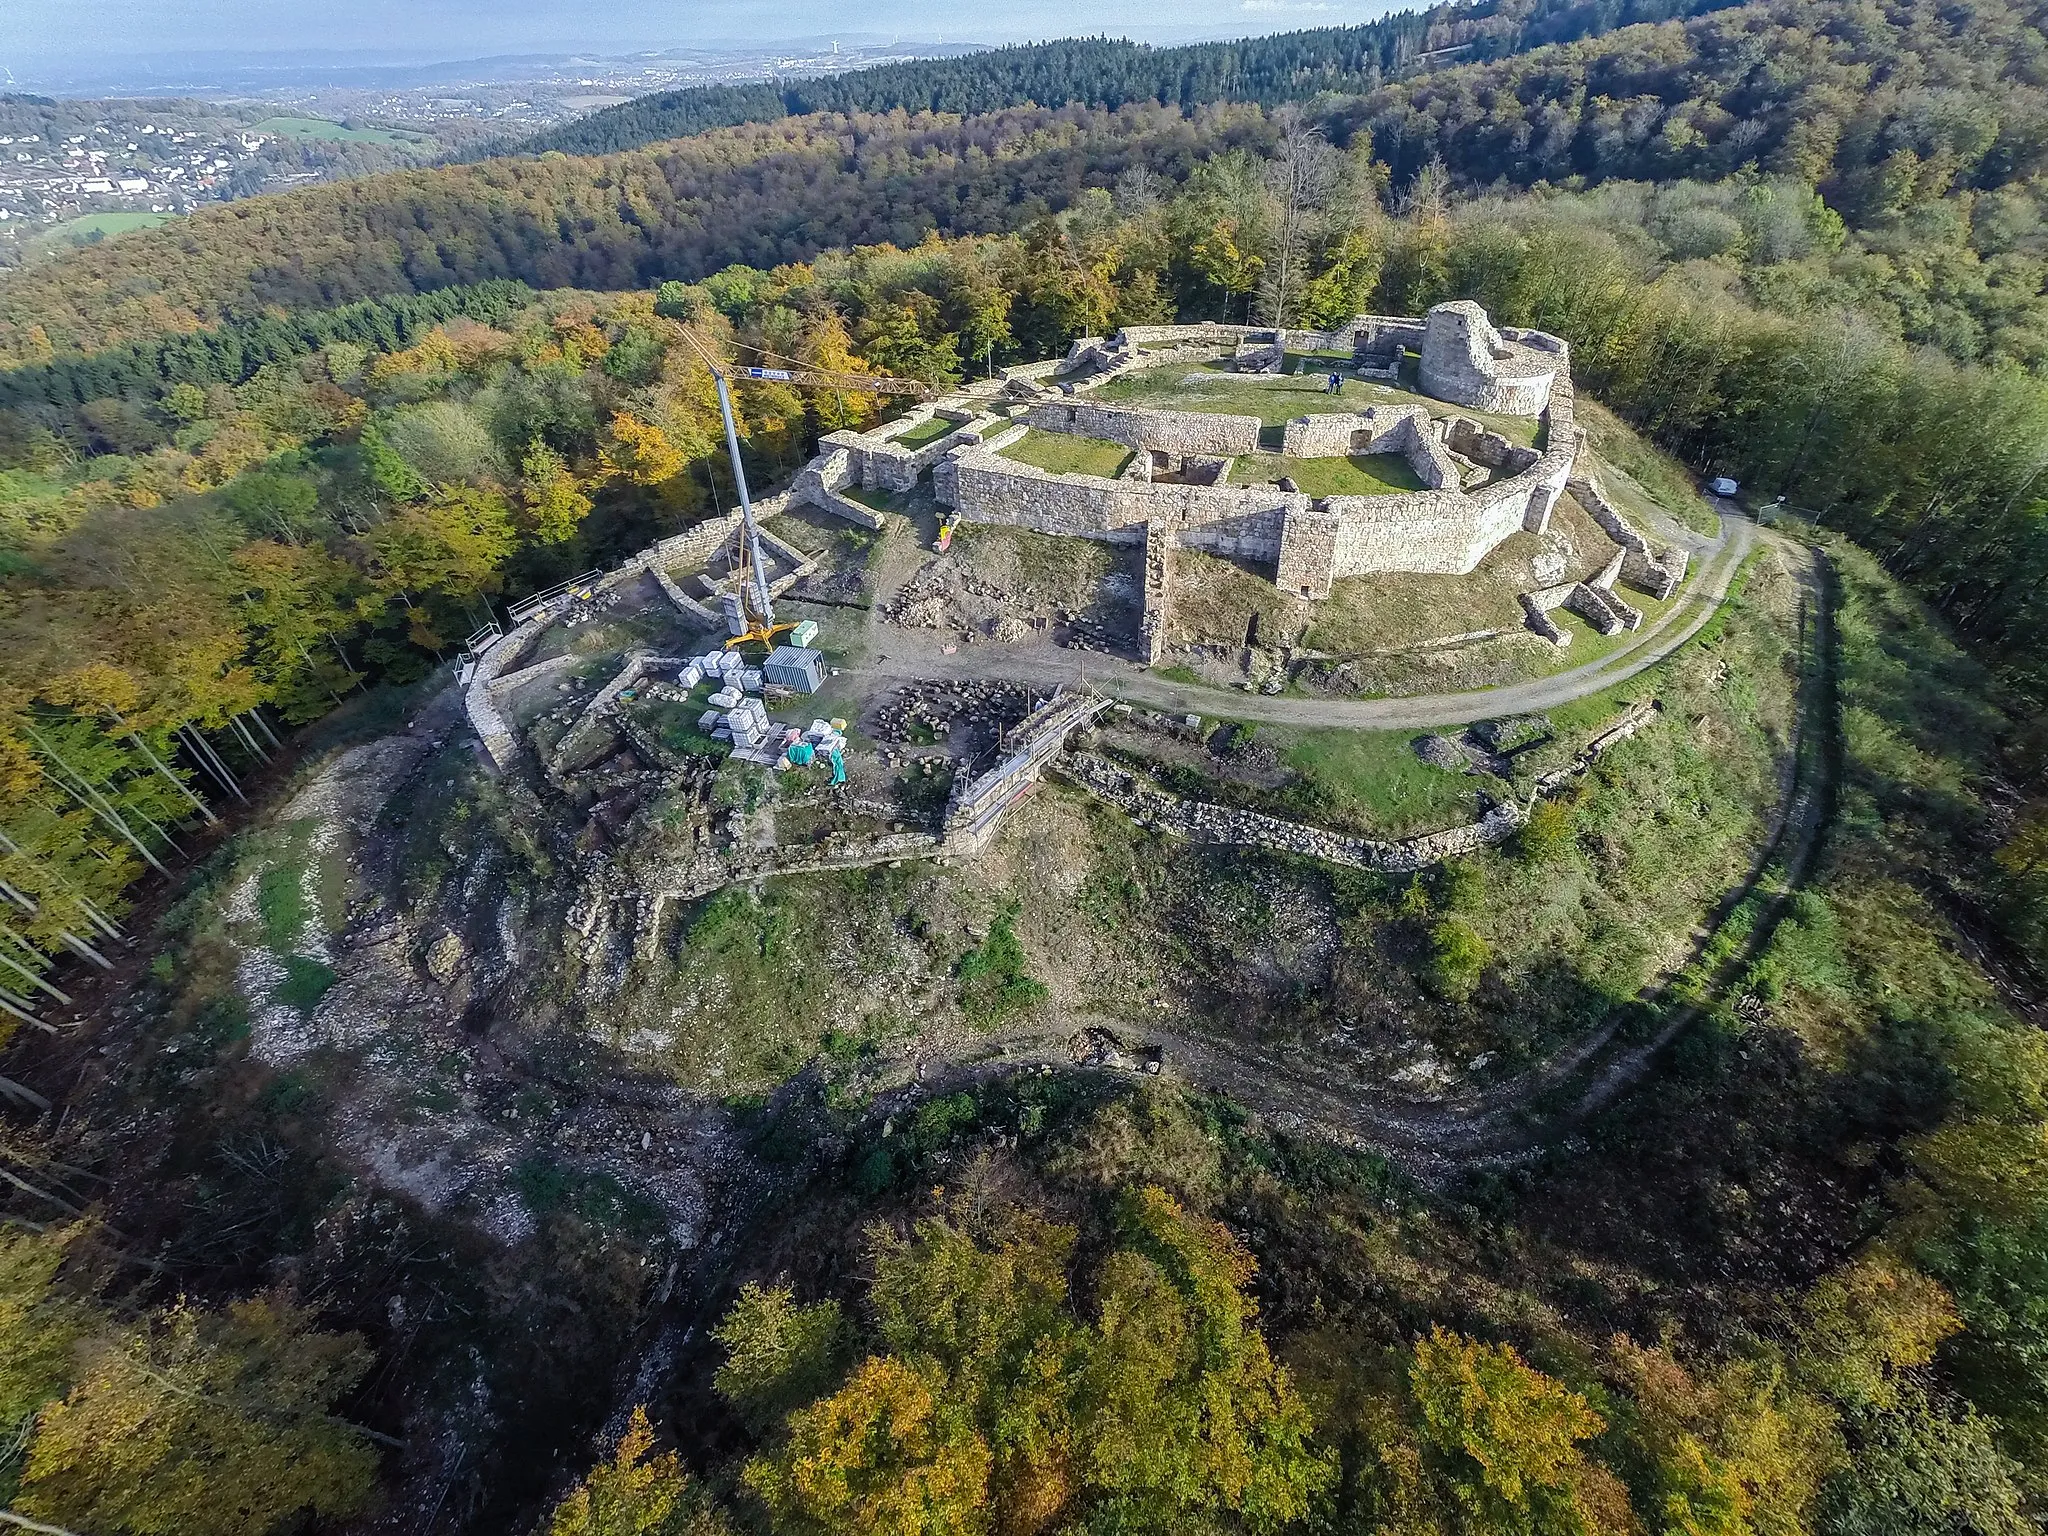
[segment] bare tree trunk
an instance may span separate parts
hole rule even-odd
[[[29,1025],[54,1035],[58,1032],[54,1026],[39,1018],[23,1006],[27,1000],[0,987],[0,1013],[11,1016]]]
[[[32,728],[23,723],[22,730],[60,767],[76,781],[83,791],[73,790],[68,791],[126,840],[150,866],[168,878],[169,872],[97,790],[65,762],[62,756]],[[45,776],[61,788],[65,787],[62,782],[43,770]]]
[[[0,1522],[44,1536],[79,1536],[79,1534],[60,1526],[40,1522],[8,1509],[0,1508]]]
[[[110,971],[114,968],[111,962],[92,946],[66,929],[60,933],[61,940],[77,954],[103,969]]]
[[[0,963],[19,975],[33,986],[66,1005],[70,1005],[74,1000],[44,978],[5,954],[0,954]]]
[[[188,723],[182,728],[187,743],[204,768],[230,793],[238,800],[246,803],[246,797],[240,789],[238,783],[195,724]]]
[[[182,780],[172,773],[153,751],[139,732],[130,729],[129,737],[143,753],[158,774],[178,789],[200,813],[208,825],[218,825],[218,821],[202,799]],[[118,714],[114,714],[115,721],[126,725]]]
[[[267,764],[270,757],[261,746],[240,716],[230,716],[230,722],[240,739],[255,758]]]
[[[282,744],[270,727],[262,714],[261,706],[254,706],[248,712],[256,721],[265,736],[270,742],[273,748],[281,752],[283,749]]]

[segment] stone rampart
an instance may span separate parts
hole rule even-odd
[[[1337,550],[1344,536],[1343,513],[1330,511],[1328,502],[1283,515],[1274,579],[1280,589],[1303,598],[1320,600],[1328,598],[1337,564]]]
[[[1564,343],[1541,333],[1521,331],[1505,335],[1495,329],[1479,304],[1463,300],[1434,306],[1425,317],[1420,379],[1423,390],[1437,399],[1503,415],[1532,416],[1542,413],[1549,399],[1552,382],[1567,366]]]
[[[936,412],[929,406],[877,432],[835,431],[820,440],[827,450],[847,453],[852,483],[894,493],[913,491],[921,475],[953,447],[974,434],[970,424],[958,424],[951,432],[913,449],[894,442],[894,436],[930,419]]]
[[[1501,434],[1486,428],[1472,417],[1452,417],[1445,425],[1444,441],[1449,448],[1478,464],[1498,472],[1517,474],[1534,465],[1542,456],[1539,450],[1513,443]]]
[[[1215,322],[1200,322],[1186,325],[1137,325],[1121,327],[1113,340],[1119,348],[1136,349],[1149,346],[1175,345],[1234,346],[1239,339],[1255,336],[1270,336],[1272,329]]]
[[[1257,451],[1261,423],[1258,417],[1152,410],[1061,399],[1034,405],[1024,417],[1028,425],[1039,430],[1085,436],[1118,443],[1135,450],[1163,452],[1172,455],[1241,455]]]
[[[1401,841],[1388,841],[1349,835],[1259,813],[1171,795],[1110,760],[1089,752],[1070,752],[1054,761],[1054,771],[1124,812],[1139,823],[1189,840],[1264,848],[1360,869],[1406,874],[1505,840],[1524,822],[1522,811],[1512,803],[1498,804],[1476,823]]]
[[[1340,523],[1332,575],[1339,578],[1391,572],[1462,574],[1472,571],[1486,554],[1524,525],[1529,495],[1505,496],[1486,501],[1452,490],[1415,493],[1397,497],[1331,497],[1323,504],[1338,515]]]
[[[1148,665],[1156,665],[1164,656],[1168,630],[1173,537],[1160,522],[1147,522],[1144,555],[1143,603],[1140,626],[1141,649]]]
[[[1568,485],[1575,499],[1625,553],[1620,577],[1657,600],[1664,601],[1681,585],[1689,565],[1689,553],[1677,547],[1658,552],[1610,499],[1596,477],[1590,474],[1571,478]]]
[[[1407,349],[1421,350],[1425,332],[1424,322],[1418,318],[1371,315],[1360,315],[1351,322],[1350,331],[1354,365],[1375,371],[1397,373],[1402,354]]]

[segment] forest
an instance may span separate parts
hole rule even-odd
[[[984,115],[828,114],[725,129],[593,161],[548,156],[375,177],[205,213],[0,283],[0,364],[20,367],[275,308],[316,308],[499,277],[547,287],[609,288],[701,279],[732,263],[769,267],[842,246],[1013,231],[1139,169],[1163,185],[1183,182],[1199,162],[1233,148],[1271,149],[1273,125],[1250,107],[1126,104],[1120,108],[1012,108]],[[2047,142],[2037,96],[2039,7],[1994,0],[1956,7],[1904,3],[1883,12],[1830,0],[1820,4],[1753,4],[1458,68],[1307,106],[1331,146],[1347,151],[1366,138],[1399,198],[1434,164],[1461,189],[1586,193],[1610,182],[1781,180],[1808,184],[1857,237],[1827,262],[1771,263],[1781,307],[1898,307],[1905,334],[1963,357],[2035,362],[2027,336],[2039,324],[2038,177]],[[1736,255],[1743,215],[1724,206],[1681,209],[1670,203],[1647,212],[1674,260]],[[1813,254],[1795,219],[1780,218],[1789,247],[1765,246],[1772,257]]]
[[[1101,37],[1005,47],[953,59],[915,62],[784,84],[696,87],[637,99],[550,130],[497,152],[610,154],[718,128],[823,112],[849,116],[900,111],[973,115],[1021,105],[1080,104],[1110,108],[1146,101],[1185,108],[1221,101],[1246,101],[1268,106],[1330,92],[1366,92],[1422,60],[1467,62],[1708,10],[1727,0],[1627,0],[1609,5],[1576,0],[1485,0],[1397,12],[1372,23],[1164,49]]]
[[[1475,62],[1266,110],[1330,43],[1276,40],[1240,83],[1187,86],[1238,65],[1094,43],[906,68],[857,98],[709,93],[646,109],[714,126],[660,147],[409,172],[237,205],[0,279],[0,1048],[42,1040],[49,1001],[133,943],[156,952],[136,1013],[183,1055],[111,1075],[77,1142],[147,1146],[155,1184],[120,1190],[31,1132],[50,1086],[0,1062],[9,1222],[0,1236],[0,1490],[25,1517],[83,1532],[253,1533],[370,1522],[419,1400],[399,1360],[499,1394],[465,1528],[550,1532],[1325,1531],[1401,1536],[1644,1531],[1645,1536],[2022,1536],[2048,1504],[2047,1054],[2020,998],[2048,961],[2048,296],[2048,46],[2038,5],[1763,3],[1673,20],[1589,7],[1479,13]],[[1382,1160],[1273,1130],[1196,1091],[1003,1079],[922,1103],[881,1146],[801,1163],[754,1261],[705,1280],[670,1415],[601,1401],[673,1253],[638,1240],[631,1201],[538,1164],[520,1174],[548,1215],[545,1297],[445,1226],[346,1189],[320,1136],[341,1108],[248,1062],[205,912],[222,898],[225,835],[276,758],[405,702],[506,605],[732,505],[704,354],[954,382],[1131,324],[1209,318],[1323,326],[1454,298],[1569,339],[1577,384],[1692,474],[1730,474],[1829,553],[1841,639],[1826,666],[1844,720],[1826,865],[1743,972],[1747,1013],[1711,1012],[1652,1089],[1591,1119],[1574,1145],[1427,1189]],[[1621,857],[1568,829],[1401,886],[1340,885],[1346,921],[1453,914],[1555,859]],[[737,400],[750,477],[777,485],[831,429],[876,419],[882,399],[747,382]],[[769,1165],[806,1126],[848,1127],[832,1086],[738,1105]],[[746,902],[697,914],[700,938],[767,954],[779,931]],[[962,112],[1054,65],[1077,103]],[[1584,828],[1623,785],[1597,778],[1570,811]],[[528,1091],[566,1094],[574,1069],[545,1061]]]

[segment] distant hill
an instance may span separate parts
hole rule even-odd
[[[0,276],[0,368],[49,363],[220,323],[505,278],[545,288],[623,289],[704,277],[734,262],[770,268],[835,247],[1018,230],[1139,168],[1173,185],[1221,151],[1271,148],[1275,128],[1255,106],[1161,104],[1147,99],[1118,106],[1022,106],[968,115],[828,112],[710,131],[599,158],[525,156],[369,177],[214,209]],[[1739,175],[1784,176],[1818,189],[1826,204],[1785,208],[1803,240],[1830,220],[1931,242],[1896,274],[1901,302],[1918,307],[1908,331],[1967,358],[1985,353],[1984,332],[1999,331],[1998,355],[2048,358],[2048,334],[2022,313],[2042,289],[2041,220],[2028,189],[2048,182],[2034,73],[2048,0],[1973,0],[1968,16],[1945,0],[1917,0],[1880,14],[1855,0],[1759,0],[1463,67],[1424,71],[1315,109],[1333,144],[1369,143],[1399,189],[1436,160],[1464,187],[1711,181]],[[1672,205],[1672,248],[1724,251],[1749,238],[1724,210]],[[1932,287],[1959,294],[1975,283],[1983,316],[1941,329],[1925,299]],[[1807,302],[1840,303],[1851,268],[1841,269]],[[1930,205],[1953,190],[1969,192],[1974,218]],[[1499,14],[1456,11],[1473,28]],[[1956,242],[1977,228],[1983,252]]]
[[[863,114],[899,110],[978,114],[1026,104],[1116,107],[1145,100],[1186,108],[1226,99],[1271,104],[1327,92],[1365,93],[1418,62],[1466,63],[1594,36],[1631,24],[1685,17],[1729,6],[1737,0],[1455,0],[1426,9],[1401,11],[1371,23],[1162,49],[1106,38],[1057,40],[952,58],[899,63],[809,80],[695,87],[652,95],[601,111],[504,148],[510,152],[612,153],[718,128],[820,112]]]

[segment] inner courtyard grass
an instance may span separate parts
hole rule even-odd
[[[1283,477],[1291,477],[1303,493],[1316,497],[1339,495],[1389,495],[1421,490],[1427,488],[1405,457],[1395,454],[1352,455],[1348,457],[1302,458],[1263,454],[1239,457],[1231,466],[1230,482],[1241,485],[1273,484]]]
[[[900,447],[913,450],[935,441],[958,429],[958,423],[936,415],[898,434],[889,440]]]
[[[1131,458],[1133,451],[1119,444],[1074,434],[1047,432],[1032,428],[1020,439],[1003,450],[1001,456],[1053,473],[1090,475],[1102,478],[1115,478]]]
[[[1192,367],[1183,361],[1123,374],[1093,393],[1103,403],[1223,414],[1256,415],[1266,427],[1278,426],[1297,416],[1361,410],[1374,405],[1422,405],[1435,417],[1469,416],[1521,446],[1535,446],[1539,431],[1539,419],[1500,416],[1456,406],[1396,385],[1344,378],[1336,395],[1326,389],[1326,373],[1314,370],[1290,375],[1233,374],[1223,362]]]

